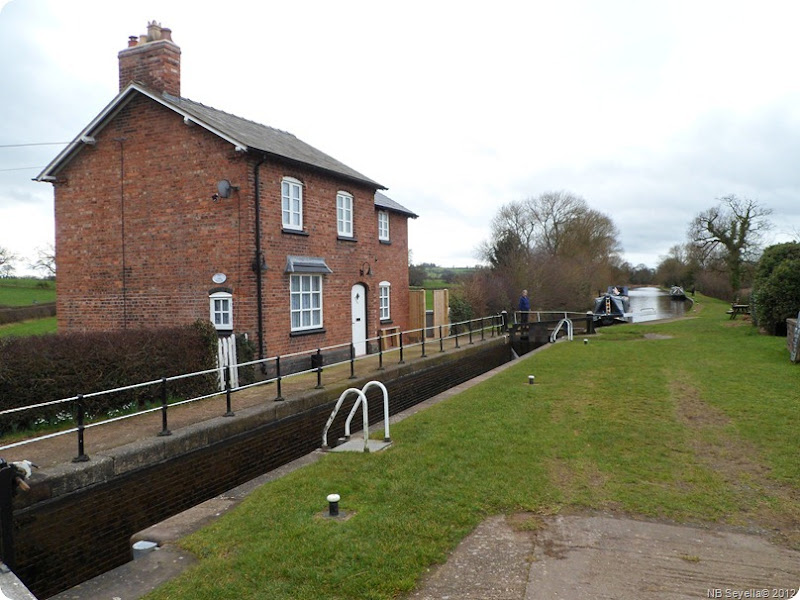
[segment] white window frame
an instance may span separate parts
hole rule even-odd
[[[286,229],[295,230],[303,230],[303,185],[301,181],[291,177],[283,177],[281,184],[281,201],[282,227]]]
[[[389,220],[389,215],[388,211],[382,210],[378,212],[378,239],[381,241],[390,241]]]
[[[228,292],[216,292],[209,295],[209,299],[210,319],[216,330],[224,331],[233,331],[233,303],[232,294]]]
[[[379,283],[379,317],[381,321],[385,321],[391,319],[391,283],[387,281],[383,281]]]
[[[337,234],[342,237],[352,238],[354,234],[353,231],[353,196],[347,192],[338,191],[336,199]]]
[[[323,327],[323,286],[321,274],[291,274],[290,279],[290,323],[292,332],[319,329]]]

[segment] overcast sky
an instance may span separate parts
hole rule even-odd
[[[323,0],[282,2],[149,0],[126,3],[91,0],[0,0],[0,116],[0,245],[27,259],[54,240],[52,185],[30,181],[64,146],[36,144],[71,141],[118,93],[118,53],[153,20],[170,29],[182,52],[182,96],[291,133],[389,188],[386,194],[421,216],[409,224],[412,260],[456,267],[477,264],[476,247],[488,237],[490,221],[501,205],[549,191],[566,190],[585,198],[589,206],[610,216],[619,229],[625,261],[655,267],[672,246],[684,242],[691,218],[729,193],[751,198],[772,209],[775,226],[768,243],[800,239],[800,34],[800,3],[792,1],[640,1],[601,0],[492,2],[416,0],[398,2]]]

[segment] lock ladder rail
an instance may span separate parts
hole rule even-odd
[[[349,442],[351,435],[351,422],[360,407],[362,410],[364,442],[363,451],[369,453],[369,420],[368,403],[366,392],[371,387],[377,387],[381,389],[383,396],[384,420],[384,436],[383,445],[378,445],[379,450],[391,443],[389,417],[389,406],[388,391],[383,383],[373,380],[364,385],[360,390],[356,388],[347,388],[339,397],[323,431],[322,440],[322,451],[330,450],[327,439],[328,433],[344,401],[349,395],[354,393],[358,395],[345,422],[345,440]],[[342,448],[348,445],[344,444]]]
[[[372,386],[378,386],[382,391],[383,396],[384,418],[384,442],[391,442],[389,427],[389,406],[388,391],[384,384],[377,380],[373,380],[364,385],[361,389],[365,398],[367,389]],[[360,405],[361,397],[356,401],[349,414],[345,424],[345,439],[350,440],[350,425],[353,418]],[[367,407],[365,403],[364,410],[366,414]]]
[[[551,334],[550,339],[551,343],[553,343],[557,340],[557,336],[562,327],[562,326],[566,325],[567,335],[568,340],[571,341],[573,340],[573,325],[571,320],[567,318],[561,319],[556,327]]]

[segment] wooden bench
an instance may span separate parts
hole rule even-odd
[[[396,347],[400,345],[400,327],[396,326],[389,327],[384,327],[380,329],[380,333],[382,340],[382,348],[392,347]]]
[[[750,315],[749,304],[741,304],[731,303],[731,309],[725,312],[730,315],[730,319],[735,319],[737,315]]]

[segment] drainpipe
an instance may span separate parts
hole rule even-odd
[[[125,205],[124,170],[125,166],[124,161],[124,147],[125,137],[113,138],[119,144],[120,156],[119,172],[120,188],[120,197],[121,229],[121,252],[122,272],[121,276],[122,284],[122,304],[123,311],[122,328],[127,330],[128,312],[128,300],[127,293],[128,289],[127,280],[126,241],[125,234]]]
[[[258,356],[259,360],[265,359],[264,340],[263,296],[263,272],[262,267],[264,260],[261,239],[260,210],[260,167],[266,160],[266,155],[262,155],[260,161],[255,164],[254,171],[254,196],[255,218],[255,260],[253,265],[256,275],[257,297],[257,314]],[[261,363],[262,371],[267,366]]]

